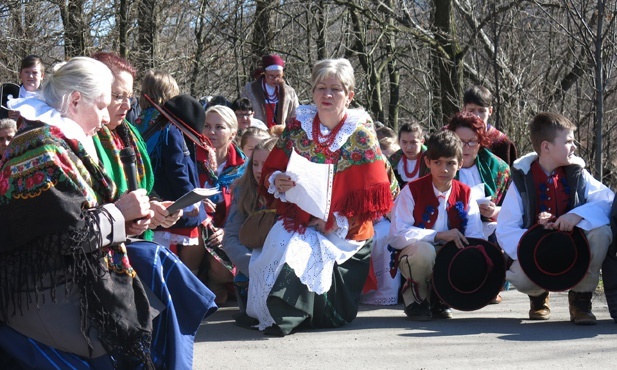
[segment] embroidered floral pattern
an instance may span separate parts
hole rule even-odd
[[[285,151],[289,156],[293,147],[292,141],[297,144],[296,151],[313,162],[320,163],[335,163],[335,172],[340,172],[354,165],[372,163],[378,160],[386,160],[381,152],[372,148],[378,148],[376,138],[371,132],[372,123],[367,113],[361,110],[349,110],[347,119],[326,153],[318,151],[312,141],[312,124],[317,111],[314,106],[302,106],[297,109],[297,118],[288,124],[288,129],[279,143],[283,143]]]
[[[136,273],[130,264],[127,253],[126,247],[122,243],[122,245],[111,247],[106,247],[106,254],[104,257],[104,259],[107,264],[109,271],[113,271],[120,274],[125,274],[130,276],[134,278],[136,275]]]
[[[86,153],[85,149],[78,141],[67,139],[58,128],[51,126],[43,126],[22,133],[12,146],[12,160],[8,163],[2,163],[4,169],[0,175],[0,202],[5,203],[12,198],[20,198],[24,199],[38,197],[44,192],[55,187],[62,182],[72,182],[75,186],[86,199],[86,207],[93,207],[101,202],[100,194],[115,194],[115,187]],[[62,140],[47,143],[50,134]],[[98,177],[93,179],[91,173],[95,173]],[[79,159],[73,156],[78,155]]]

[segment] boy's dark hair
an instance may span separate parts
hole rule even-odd
[[[492,106],[493,96],[490,91],[486,88],[482,86],[478,85],[474,85],[465,91],[463,97],[463,105],[470,104],[474,104],[483,107],[488,107]]]
[[[253,111],[253,108],[251,103],[249,99],[245,97],[240,97],[235,100],[232,104],[231,109],[235,111]]]
[[[229,108],[231,108],[232,103],[225,97],[221,95],[216,95],[218,96],[213,96],[208,103],[206,109],[213,106],[220,105],[225,106]]]
[[[541,150],[541,144],[545,141],[553,143],[553,142],[559,133],[564,130],[569,130],[576,131],[576,125],[563,115],[557,113],[543,112],[536,115],[528,124],[530,134],[530,138],[535,152],[539,154]]]
[[[430,136],[426,143],[427,149],[423,155],[430,160],[436,160],[440,158],[456,158],[461,163],[463,155],[462,147],[462,143],[458,136],[454,132],[447,130],[443,130],[435,133]]]
[[[45,67],[40,57],[36,55],[28,55],[21,60],[19,71],[20,72],[25,68],[31,68],[39,64],[41,68],[40,68],[42,73],[46,72],[45,71]]]
[[[420,134],[420,136],[422,136],[424,132],[423,128],[419,123],[415,121],[410,121],[412,122],[406,122],[400,125],[398,130],[397,139],[400,140],[401,134],[404,133],[412,133],[416,132]]]

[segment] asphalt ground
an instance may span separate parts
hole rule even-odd
[[[551,293],[550,300],[552,315],[549,321],[532,321],[528,319],[529,301],[527,296],[515,290],[502,292],[503,302],[497,305],[490,305],[473,312],[454,311],[453,319],[416,322],[408,320],[403,312],[403,305],[387,306],[361,305],[357,318],[350,324],[341,328],[301,331],[283,338],[269,337],[258,331],[241,328],[235,325],[232,315],[238,312],[237,307],[225,306],[203,322],[196,335],[194,362],[194,369],[544,369],[617,369],[617,325],[610,317],[604,294],[594,294],[593,311],[598,319],[598,324],[591,326],[576,326],[569,321],[567,292]]]

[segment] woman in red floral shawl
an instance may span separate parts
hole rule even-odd
[[[277,210],[280,219],[272,228],[262,250],[254,250],[249,269],[251,277],[247,313],[258,321],[259,329],[270,335],[284,336],[301,327],[337,327],[353,321],[357,313],[359,297],[368,272],[373,232],[372,220],[388,212],[392,204],[389,179],[385,170],[385,158],[382,154],[372,128],[372,120],[363,109],[347,109],[354,95],[354,78],[352,65],[345,59],[330,59],[316,62],[312,75],[313,97],[315,105],[298,107],[296,118],[289,122],[276,146],[265,163],[261,182],[270,197],[279,199]],[[315,180],[294,178],[292,173],[285,172],[292,150],[310,162],[333,165],[332,195],[330,209],[325,220],[314,217],[286,199],[286,193],[300,181],[311,182]]]

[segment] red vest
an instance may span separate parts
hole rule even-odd
[[[410,190],[415,203],[413,212],[413,216],[415,221],[414,226],[427,229],[433,229],[438,216],[439,209],[439,201],[433,190],[432,176],[430,174],[410,182],[407,186]],[[468,201],[470,196],[471,190],[468,186],[456,180],[452,180],[452,187],[449,197],[446,202],[446,206],[448,230],[455,228],[464,234],[467,223]]]
[[[557,218],[569,211],[570,197],[570,187],[567,181],[565,171],[563,167],[559,167],[551,174],[547,176],[537,160],[532,163],[531,168],[532,176],[536,190],[536,201],[538,213],[543,212],[548,212],[552,214]]]

